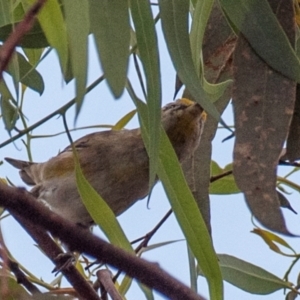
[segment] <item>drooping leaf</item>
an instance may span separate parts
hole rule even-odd
[[[127,1],[119,0],[112,1],[108,0],[96,1],[98,0],[90,0],[90,12],[91,30],[94,35],[100,58],[100,60],[105,76],[113,94],[116,98],[120,97],[124,89],[126,81],[129,54],[130,32],[129,18],[128,5]]]
[[[87,57],[88,37],[90,29],[89,23],[89,4],[88,0],[63,0],[68,40],[69,42],[69,46],[70,60],[72,69],[72,73],[75,78],[76,82],[76,118],[78,115],[86,92],[87,72]]]
[[[136,109],[135,109],[131,111],[121,118],[111,129],[114,130],[120,130],[124,128],[130,120],[134,117],[136,113]]]
[[[165,38],[172,61],[179,77],[191,94],[194,100],[200,104],[204,109],[208,113],[218,120],[219,118],[219,114],[214,105],[210,101],[209,95],[206,93],[201,85],[201,82],[197,74],[192,57],[188,28],[189,0],[160,0],[159,2],[160,8],[162,27]]]
[[[27,57],[30,64],[35,67],[38,63],[40,60],[44,50],[43,48],[32,49],[28,48],[23,48],[23,50],[26,56]]]
[[[210,293],[210,297],[214,300],[223,298],[223,291],[222,278],[214,250],[212,245],[210,236],[208,232],[205,224],[191,192],[186,182],[175,152],[165,132],[161,128],[161,139],[159,157],[158,175],[162,182],[167,195],[172,207],[173,211],[184,234],[188,243],[198,262],[203,270],[208,282]],[[137,107],[140,115],[141,127],[143,134],[143,138],[149,141],[149,124],[147,121],[148,115],[147,106],[134,95],[132,89],[128,89]],[[145,141],[146,149],[149,142]]]
[[[29,33],[28,33],[24,36],[22,38],[18,46],[29,48],[42,48],[47,47],[50,45],[39,23],[35,21],[35,23]],[[13,27],[17,25],[16,24],[12,25],[10,24],[4,26],[0,28],[0,41],[4,42],[13,31]]]
[[[128,251],[133,252],[132,246],[131,245],[117,220],[115,215],[112,211],[108,205],[89,183],[85,177],[76,158],[75,164],[75,168],[76,182],[79,193],[84,204],[89,213],[95,222],[101,229],[107,237],[111,243]]]
[[[214,2],[215,1],[209,0],[205,0],[203,1],[197,1],[193,14],[191,28],[190,36],[190,40],[192,56],[196,70],[198,76],[202,75],[202,68],[203,68],[201,60],[202,60],[202,47],[205,30]]]
[[[254,265],[245,261],[229,255],[223,254],[219,254],[218,256],[222,273],[223,279],[228,282],[245,291],[254,294],[259,294],[263,295],[270,294],[278,290],[283,289],[289,289],[292,287],[291,284],[268,272],[260,267]]]
[[[136,33],[137,45],[139,52],[139,56],[142,62],[145,74],[147,87],[147,96],[149,128],[149,150],[148,154],[149,158],[149,184],[150,188],[154,184],[156,177],[158,162],[160,135],[161,107],[161,88],[160,67],[158,49],[156,31],[149,0],[131,0],[131,11]]]
[[[203,45],[203,58],[206,78],[211,82],[215,83],[220,81],[227,80],[231,75],[230,69],[231,65],[230,61],[235,44],[235,39],[218,5],[215,4],[212,10],[204,36]],[[211,170],[210,165],[212,149],[212,141],[216,133],[218,125],[218,121],[208,114],[199,146],[196,150],[191,160],[186,160],[183,165],[185,176],[206,224],[209,233],[211,229],[210,220],[210,206],[209,191]],[[219,100],[215,104],[221,115],[228,104],[231,97],[231,90],[228,88]],[[182,96],[193,99],[191,94],[186,88]],[[214,27],[217,23],[218,28]]]
[[[294,46],[295,35],[294,30],[294,18],[293,1],[284,1],[280,2],[272,0],[243,0],[239,1],[231,0],[220,0],[222,7],[232,23],[241,31],[255,51],[266,63],[279,72],[287,77],[300,83],[300,61],[295,53]],[[279,14],[283,15],[281,19],[276,18]]]
[[[283,158],[283,159],[287,159],[292,162],[300,159],[300,84],[297,84],[295,106],[292,121],[290,127],[288,136],[287,141],[286,154]]]
[[[276,168],[288,130],[294,106],[296,83],[275,71],[260,58],[242,35],[240,34],[236,48],[233,63],[235,82],[233,90],[233,99],[236,131],[235,135],[236,139],[234,151],[234,174],[237,185],[244,193],[248,205],[252,213],[263,225],[272,230],[286,234],[290,234],[286,227],[282,213],[280,209],[278,197],[276,191]],[[277,2],[285,7],[275,7],[279,21],[284,20],[281,24],[289,35],[291,41],[294,37],[293,5],[291,1]]]
[[[285,240],[273,233],[259,228],[255,228],[252,232],[260,236],[270,248],[272,250],[280,254],[282,254],[286,256],[295,256],[297,255],[293,248],[288,244]],[[280,249],[275,243],[279,244],[287,248],[293,252],[293,254],[289,254],[283,253]]]
[[[39,21],[41,27],[48,41],[52,47],[56,49],[59,57],[61,67],[63,71],[66,70],[68,58],[68,43],[65,23],[60,5],[58,0],[47,0],[43,8],[40,12],[37,17]]]
[[[17,120],[18,116],[18,110],[16,106],[16,102],[9,90],[4,80],[0,80],[0,101],[2,118],[6,129],[9,132],[13,129]]]
[[[19,85],[20,77],[19,64],[18,60],[17,55],[12,55],[6,70],[7,70],[10,75],[11,75],[15,92],[17,100],[19,97]]]
[[[37,92],[41,95],[43,93],[44,89],[44,84],[43,79],[39,72],[27,61],[21,53],[17,52],[15,56],[18,62],[19,72],[19,81],[28,87]],[[10,74],[10,68],[6,71]]]
[[[297,213],[292,207],[290,203],[286,197],[281,193],[277,190],[277,194],[279,202],[281,207],[286,208],[293,212],[293,213],[297,214]]]

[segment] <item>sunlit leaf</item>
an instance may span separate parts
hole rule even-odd
[[[260,236],[266,243],[270,248],[272,250],[278,253],[288,256],[294,256],[297,254],[296,253],[292,247],[283,239],[277,235],[273,233],[259,228],[255,228],[252,232]],[[287,254],[282,252],[279,248],[275,243],[277,243],[292,251],[295,254],[291,255]]]
[[[114,130],[120,130],[124,128],[128,123],[135,115],[136,114],[136,110],[133,110],[131,111],[121,118],[111,129]]]
[[[62,12],[58,0],[47,0],[43,8],[37,16],[40,24],[47,39],[51,46],[56,49],[59,57],[62,70],[66,69],[68,58],[68,43],[65,23],[64,21]]]

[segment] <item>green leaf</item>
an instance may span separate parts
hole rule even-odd
[[[190,40],[192,56],[197,73],[200,77],[202,68],[202,46],[205,29],[211,12],[214,1],[212,0],[204,0],[202,1],[197,1],[193,15],[192,20],[190,36]]]
[[[40,61],[42,55],[44,50],[43,48],[32,49],[28,48],[23,48],[23,50],[25,54],[28,59],[29,63],[33,66],[36,67]]]
[[[69,46],[70,55],[71,63],[73,74],[76,80],[76,117],[77,117],[81,107],[86,92],[87,74],[87,53],[88,37],[90,28],[89,23],[89,4],[87,0],[64,0],[64,8]]]
[[[160,7],[161,19],[163,31],[172,61],[180,79],[185,85],[194,98],[204,109],[208,113],[218,120],[220,118],[219,114],[214,105],[210,102],[210,98],[201,85],[201,82],[198,76],[193,62],[188,31],[188,24],[189,2],[188,0],[160,0],[159,3]]]
[[[209,191],[210,194],[219,194],[217,195],[234,194],[239,193],[241,192],[239,188],[237,186],[234,178],[232,174],[230,174],[214,181],[210,184]],[[233,167],[232,164],[227,165],[223,170],[215,161],[211,161],[211,176],[218,176],[228,171],[232,170]]]
[[[6,290],[5,298],[2,294],[1,299],[31,299],[30,295],[23,286],[19,284],[15,278],[13,278],[11,277],[13,276],[4,274],[4,269],[1,269],[2,273],[1,271],[0,281],[1,285],[5,284]]]
[[[1,13],[0,14],[0,27],[4,26],[5,25],[10,24],[12,21],[12,2],[10,1],[4,0],[0,0],[0,9]]]
[[[191,192],[186,182],[176,154],[165,132],[161,129],[161,139],[159,157],[158,175],[161,180],[172,207],[173,211],[189,245],[197,260],[203,270],[208,282],[210,292],[210,296],[212,300],[223,298],[223,291],[222,278],[217,258],[212,245],[210,236],[205,225],[204,221]],[[149,139],[149,126],[147,119],[148,115],[147,106],[134,95],[132,90],[128,89],[138,109],[141,122],[141,128],[143,135],[143,139]],[[147,149],[148,144],[146,140],[145,144]]]
[[[59,57],[62,70],[66,70],[68,58],[68,43],[66,29],[61,9],[58,0],[48,0],[41,11],[37,16],[44,33],[51,46],[56,49]]]
[[[155,182],[158,163],[159,150],[160,134],[161,106],[161,82],[159,58],[156,31],[149,0],[131,0],[131,8],[132,16],[136,32],[137,45],[145,74],[147,86],[147,102],[149,110],[148,111],[149,133],[149,146],[148,150],[149,162],[149,186],[152,187]]]
[[[267,0],[242,0],[238,1],[232,0],[220,0],[223,9],[230,20],[245,36],[257,54],[269,65],[280,73],[300,83],[300,62],[293,48],[286,34],[278,21]]]
[[[19,64],[17,56],[13,54],[10,61],[9,62],[8,66],[7,71],[12,77],[13,84],[15,91],[16,97],[18,100],[19,92],[19,85],[20,77]]]
[[[120,97],[125,86],[128,64],[129,52],[130,34],[129,15],[127,1],[121,0],[100,0],[102,1],[94,0],[90,0],[90,8],[91,30],[94,35],[99,54],[102,67],[109,86],[113,94],[116,98]]]
[[[39,23],[35,21],[35,23],[29,33],[28,33],[24,36],[23,36],[18,45],[19,46],[29,48],[41,48],[48,47],[49,43]],[[13,25],[9,24],[4,26],[0,28],[0,41],[4,42],[13,31],[14,26],[18,25],[17,24],[13,24]]]
[[[260,294],[264,295],[272,293],[280,289],[292,288],[291,284],[283,280],[263,269],[262,268],[232,256],[224,254],[219,254],[218,256],[223,277],[224,280],[247,292],[254,294]]]
[[[134,116],[136,113],[136,109],[135,109],[131,111],[124,116],[113,126],[112,127],[111,129],[114,130],[120,130],[124,128],[127,124]]]
[[[6,130],[9,132],[13,129],[17,120],[18,116],[18,110],[16,106],[15,105],[15,101],[6,84],[4,80],[0,80],[0,101],[2,117]],[[13,104],[11,101],[14,101],[14,106]]]
[[[19,69],[19,81],[28,87],[37,92],[41,95],[43,93],[44,89],[44,84],[43,79],[39,72],[29,63],[21,53],[17,52],[16,58],[17,58]],[[10,70],[8,68],[8,73],[11,74]]]
[[[142,284],[139,284],[139,286],[143,292],[145,296],[145,299],[148,300],[153,300],[155,299],[153,294],[153,290],[150,289],[146,286]]]
[[[189,265],[190,279],[190,283],[191,289],[195,291],[196,292],[198,291],[197,278],[197,270],[195,257],[192,252],[189,246],[187,244],[188,256]]]
[[[114,214],[110,208],[100,195],[99,195],[86,179],[76,158],[75,165],[76,181],[78,190],[82,200],[85,206],[92,218],[99,226],[111,243],[128,251],[134,253],[131,245],[121,227]]]

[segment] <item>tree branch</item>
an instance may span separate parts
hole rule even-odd
[[[66,268],[61,268],[63,264],[58,261],[57,258],[58,256],[64,254],[61,250],[45,231],[45,230],[37,226],[33,220],[35,220],[34,215],[32,215],[33,218],[29,220],[18,212],[13,209],[11,210],[9,209],[14,218],[18,221],[31,236],[44,252],[51,260],[55,264],[57,269],[61,269],[62,273],[80,296],[84,299],[93,300],[98,300],[100,299],[97,294],[94,290],[92,286],[86,281],[75,267],[74,265],[70,265]]]
[[[34,223],[35,228],[43,229],[48,231],[52,234],[60,239],[74,249],[92,256],[105,263],[122,270],[130,276],[137,279],[144,284],[151,288],[155,289],[170,299],[205,300],[200,296],[164,271],[155,264],[148,262],[112,245],[111,245],[81,228],[50,211],[24,190],[13,188],[0,183],[0,205],[6,207],[12,214]]]

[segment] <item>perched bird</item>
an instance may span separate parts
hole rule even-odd
[[[89,134],[81,138],[74,143],[84,175],[97,192],[102,196],[116,215],[120,215],[138,200],[144,198],[149,192],[149,159],[142,139],[141,132],[139,128],[133,130],[105,131]],[[85,227],[89,227],[93,222],[82,202],[77,189],[74,171],[74,161],[72,147],[68,146],[56,156],[43,163],[36,163],[23,161],[10,158],[5,158],[7,162],[19,169],[20,176],[26,184],[34,186],[31,191],[32,195],[47,205],[53,211],[71,221]],[[181,99],[168,104],[162,108],[162,124],[174,148],[180,162],[191,156],[199,143],[206,116],[200,105],[187,99]]]

